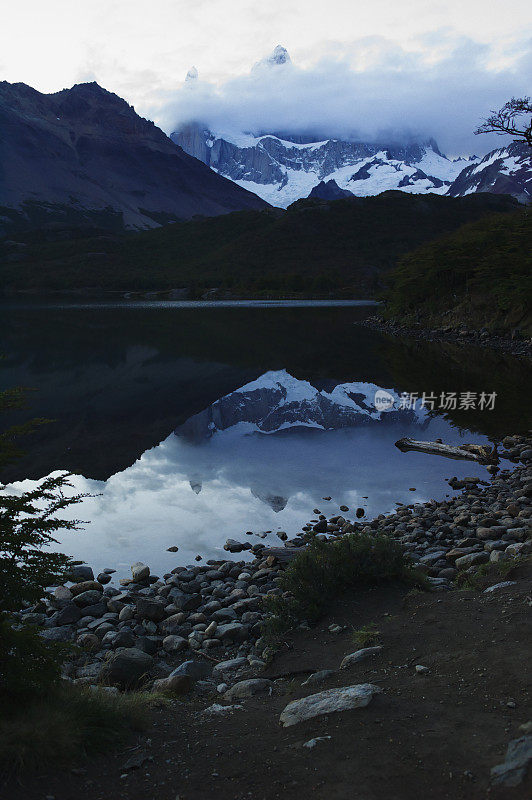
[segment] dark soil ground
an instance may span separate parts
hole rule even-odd
[[[243,702],[244,709],[223,718],[207,718],[199,712],[216,700],[188,700],[154,711],[152,728],[117,752],[62,770],[45,769],[10,779],[0,790],[1,800],[77,800],[84,795],[91,800],[284,800],[436,800],[531,800],[532,774],[521,787],[498,792],[489,788],[490,768],[503,761],[508,741],[522,735],[518,727],[532,718],[530,694],[532,579],[529,568],[524,568],[516,585],[487,594],[464,590],[439,594],[407,593],[401,588],[376,589],[343,599],[317,627],[291,633],[269,669],[269,677],[285,676],[271,696],[258,696]],[[314,719],[285,729],[279,726],[279,714],[289,701],[327,688],[366,682],[378,684],[384,690],[365,708]],[[352,632],[375,623],[383,649],[378,655],[337,674],[320,687],[301,687],[304,671],[338,667],[344,655],[359,649]],[[136,770],[124,770],[125,763],[134,754],[145,754],[152,759]],[[301,744],[320,735],[330,737],[309,750]],[[341,633],[329,633],[328,626],[334,622],[348,627]],[[417,663],[430,668],[426,674],[416,673]]]

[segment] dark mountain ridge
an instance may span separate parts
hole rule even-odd
[[[31,224],[39,225],[68,220],[79,223],[95,222],[106,227],[146,228],[199,215],[216,215],[247,208],[258,209],[267,207],[264,201],[217,174],[185,153],[151,122],[139,116],[125,100],[93,83],[80,84],[53,94],[43,94],[22,83],[12,84],[0,81],[0,229]]]

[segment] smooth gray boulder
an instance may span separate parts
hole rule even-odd
[[[239,658],[229,659],[225,661],[217,663],[213,668],[213,678],[217,679],[228,673],[234,672],[249,664],[245,657],[237,657]]]
[[[69,602],[51,616],[50,623],[55,626],[71,625],[79,621],[82,615],[78,606],[71,602]]]
[[[280,715],[280,724],[284,727],[292,726],[308,719],[323,715],[367,706],[375,694],[383,691],[378,686],[371,684],[358,684],[358,685],[329,689],[289,703]]]
[[[150,575],[150,567],[141,562],[136,562],[135,564],[131,565],[132,579],[134,582],[143,581],[148,579]]]
[[[102,597],[102,593],[95,589],[91,589],[76,595],[73,599],[73,602],[77,605],[81,607],[94,605],[100,602]]]
[[[165,608],[166,604],[164,600],[150,598],[138,597],[136,604],[136,612],[141,619],[146,619],[155,622],[159,622],[165,618]]]
[[[68,569],[68,579],[73,582],[76,583],[89,580],[92,581],[94,580],[94,573],[91,567],[87,565],[74,565]]]
[[[169,653],[173,654],[181,651],[189,647],[188,640],[183,637],[176,635],[169,635],[164,638],[162,643],[165,650]]]
[[[328,669],[324,669],[326,670],[321,670],[310,675],[301,685],[306,686],[318,685],[326,680],[331,676],[336,674],[337,670]]]
[[[66,625],[43,630],[39,632],[40,636],[48,641],[55,642],[66,642],[72,640],[76,633],[76,629],[74,626]]]
[[[504,762],[492,768],[491,773],[491,780],[494,785],[500,785],[510,787],[515,787],[520,785],[525,778],[528,770],[532,763],[532,735],[526,735],[509,742]]]
[[[472,566],[480,564],[485,563],[489,560],[489,555],[486,551],[482,551],[477,553],[471,553],[460,557],[456,559],[455,563],[455,567],[460,570],[464,570]]]
[[[195,611],[202,603],[202,596],[198,593],[187,593],[177,588],[173,588],[168,594],[168,600],[170,600],[172,604],[178,611]]]
[[[218,626],[215,636],[223,641],[242,642],[248,638],[249,630],[247,626],[234,622],[236,623],[230,623]]]
[[[210,678],[213,672],[213,668],[209,663],[201,661],[190,660],[180,664],[177,668],[172,671],[168,677],[172,677],[180,675],[191,677],[194,680],[204,680]]]
[[[364,648],[345,656],[341,662],[340,669],[345,669],[349,667],[381,652],[383,648],[382,646],[376,646],[372,647]]]
[[[58,586],[53,593],[53,605],[56,607],[60,607],[72,601],[73,593],[67,587],[63,586]]]
[[[185,620],[185,616],[181,611],[168,617],[161,622],[159,626],[159,630],[164,633],[169,634],[180,633],[182,627]]]
[[[186,675],[174,675],[173,673],[167,677],[159,679],[154,682],[152,689],[153,692],[160,692],[166,694],[182,694],[188,692],[193,688],[194,682],[193,677]]]
[[[102,646],[108,646],[114,649],[120,647],[131,648],[135,646],[135,637],[131,630],[126,629],[116,631],[110,630],[105,633],[101,642]]]
[[[99,602],[92,605],[85,606],[82,610],[84,616],[89,616],[97,618],[101,618],[106,612],[106,606],[103,602]]]
[[[263,694],[269,692],[273,685],[272,681],[262,678],[244,680],[239,682],[225,692],[224,699],[230,702],[237,700],[241,700],[249,698],[257,694]]]
[[[106,682],[126,687],[134,686],[147,677],[153,664],[153,657],[137,648],[125,648],[114,653],[102,669],[101,676]]]

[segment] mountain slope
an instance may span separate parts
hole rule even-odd
[[[508,145],[493,151],[488,154],[476,164],[466,167],[449,187],[448,194],[452,196],[462,196],[475,192],[485,192],[510,194],[523,203],[529,203],[532,199],[532,149],[524,142],[515,141]]]
[[[42,94],[24,84],[11,84],[0,82],[0,228],[9,221],[24,224],[36,218],[47,221],[59,220],[77,213],[80,220],[108,209],[116,227],[122,220],[126,227],[143,228],[196,215],[216,215],[247,208],[259,209],[265,206],[263,201],[209,170],[178,148],[152,123],[138,116],[125,101],[94,83],[81,84],[50,95]]]
[[[201,123],[187,123],[169,137],[185,151],[244,188],[252,191],[274,206],[286,207],[298,199],[309,196],[318,184],[334,180],[338,187],[360,197],[378,194],[383,191],[397,189],[411,193],[435,193],[444,194],[467,162],[463,160],[451,161],[441,154],[434,140],[403,145],[392,142],[369,143],[361,141],[345,141],[331,138],[313,142],[307,137],[290,137],[286,134],[240,135],[212,132]]]

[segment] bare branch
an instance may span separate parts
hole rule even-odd
[[[510,135],[517,139],[524,139],[531,148],[532,146],[532,105],[530,97],[524,97],[522,98],[513,98],[506,103],[502,108],[497,111],[492,111],[491,115],[475,130],[475,134],[490,133],[495,133],[499,135]],[[527,125],[526,120],[522,121],[520,125],[516,124],[516,118],[529,113],[531,116]]]

